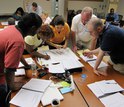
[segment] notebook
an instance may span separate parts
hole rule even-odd
[[[42,105],[45,106],[51,104],[51,102],[54,98],[55,99],[63,100],[64,98],[62,95],[53,83],[47,88],[47,89],[43,95],[41,99]]]

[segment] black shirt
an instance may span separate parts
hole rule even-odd
[[[103,30],[102,35],[101,33],[99,40],[100,38],[100,45],[101,49],[109,54],[111,59],[115,64],[120,63],[120,64],[124,64],[124,30],[119,27],[111,25],[106,25]]]

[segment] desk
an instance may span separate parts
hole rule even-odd
[[[88,107],[85,101],[79,91],[77,87],[76,87],[75,91],[73,93],[69,93],[62,95],[64,96],[64,100],[62,101],[61,101],[60,105],[61,103],[60,107]],[[16,77],[15,80],[18,81],[28,81],[29,79],[24,76],[20,77]],[[50,75],[51,74],[47,74],[47,75],[42,78],[44,79],[49,79]],[[18,92],[14,92],[11,94],[11,98],[15,96],[14,95]],[[29,73],[31,73],[30,69],[28,72],[29,74],[27,75],[32,75]],[[10,107],[17,107],[15,106],[11,104]],[[41,107],[41,104],[39,104],[39,107]],[[46,107],[51,107],[51,105],[50,105]],[[28,57],[30,56],[26,56],[24,57]],[[23,99],[22,100],[23,102]]]
[[[75,82],[82,95],[86,101],[89,107],[104,107],[104,106],[100,101],[87,86],[87,84],[88,84],[98,81],[103,80],[107,80],[114,79],[116,81],[124,88],[124,75],[123,75],[116,71],[110,66],[102,69],[107,70],[108,74],[108,76],[97,76],[97,75],[93,73],[93,68],[89,66],[89,64],[85,62],[82,60],[81,59],[82,63],[85,65],[85,69],[84,67],[83,72],[79,73],[76,73],[73,75],[74,79]],[[86,74],[86,76],[87,76],[85,80],[82,80],[81,76],[82,74]]]

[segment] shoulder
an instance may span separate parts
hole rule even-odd
[[[67,31],[70,32],[70,28],[68,24],[66,22],[64,26]]]
[[[79,14],[75,16],[74,17],[72,21],[76,23],[80,22],[81,18],[81,14]]]
[[[33,45],[33,37],[29,35],[25,37],[24,40],[27,44],[32,45]]]

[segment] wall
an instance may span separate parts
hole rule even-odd
[[[118,14],[123,15],[123,21],[124,19],[124,0],[119,0],[118,6],[117,10]]]
[[[11,14],[15,12],[18,7],[23,7],[23,0],[0,0],[0,15],[7,14]]]

